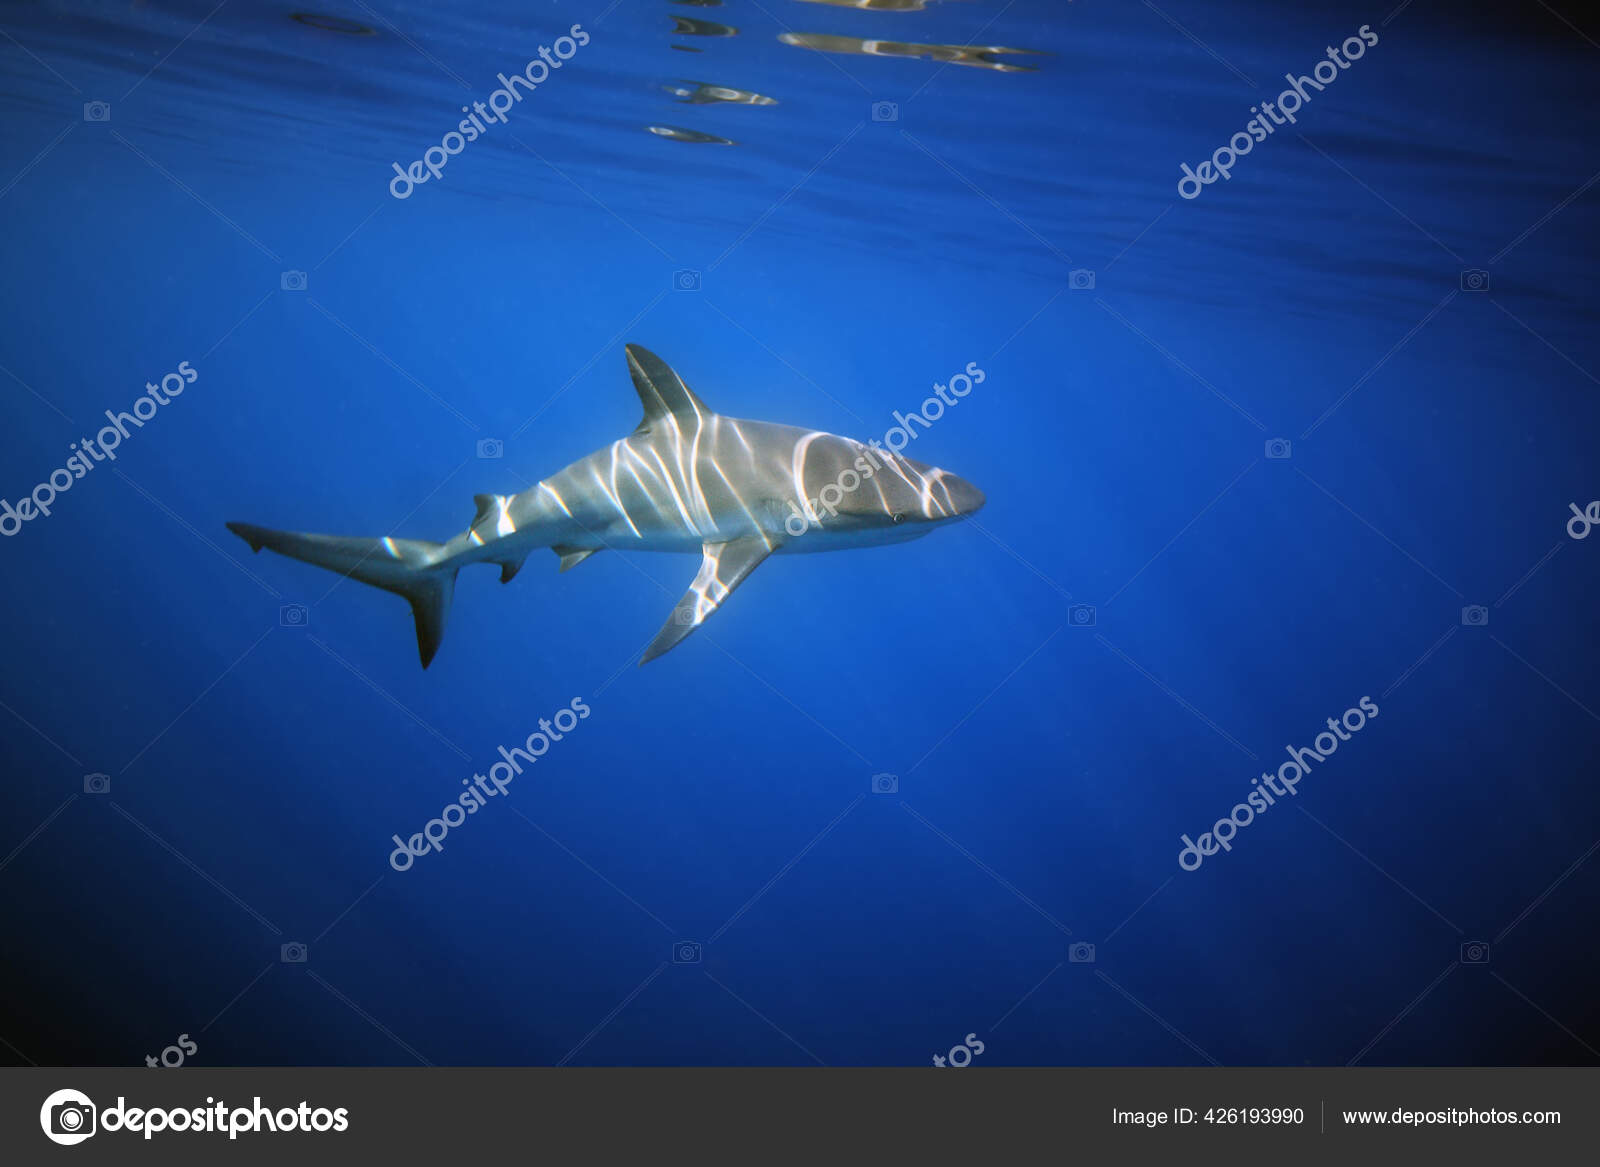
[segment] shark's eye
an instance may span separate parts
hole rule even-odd
[[[892,514],[892,523],[897,524],[903,522],[906,516],[904,512],[896,512]]]

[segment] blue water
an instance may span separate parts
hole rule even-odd
[[[134,1064],[189,1035],[192,1064],[925,1064],[975,1034],[979,1064],[1588,1064],[1600,1059],[1596,749],[1596,541],[1568,537],[1569,504],[1597,499],[1595,50],[1553,17],[1415,3],[1396,13],[1334,4],[950,2],[898,13],[792,1],[359,4],[331,11],[373,35],[312,28],[283,4],[14,5],[0,15],[2,496],[14,504],[181,361],[198,379],[0,547],[6,812],[0,825],[1,1061]],[[223,523],[442,540],[466,527],[476,492],[512,493],[624,434],[639,420],[622,344],[657,351],[718,411],[875,438],[971,361],[987,376],[907,451],[978,483],[989,503],[978,517],[900,547],[772,559],[689,641],[643,669],[633,664],[697,569],[693,557],[607,552],[563,575],[542,551],[508,587],[486,568],[462,573],[441,653],[424,673],[401,600],[243,545]],[[1278,91],[1365,24],[1380,42],[1193,201],[1176,187]],[[575,23],[591,41],[404,201],[386,183]],[[1178,853],[1363,696],[1380,714],[1193,873]],[[404,873],[390,852],[574,697],[592,714]],[[1024,72],[796,47],[782,32],[1037,50]],[[692,82],[752,91],[778,104],[682,104],[662,89]],[[674,35],[675,16],[738,26],[738,36]],[[732,140],[731,146],[647,133],[652,124]]]

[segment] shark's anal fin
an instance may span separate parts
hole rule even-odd
[[[555,545],[550,549],[560,557],[559,571],[565,572],[576,566],[600,550],[602,548],[580,548],[564,545]]]
[[[643,665],[673,648],[709,617],[756,567],[776,549],[776,544],[760,536],[753,536],[722,543],[703,545],[703,560],[698,574],[674,609],[672,614],[642,655],[639,664]]]

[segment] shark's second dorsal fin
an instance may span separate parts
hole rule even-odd
[[[650,351],[634,344],[627,344],[625,348],[630,375],[642,403],[644,412],[639,429],[649,429],[653,423],[668,415],[708,417],[713,413],[666,363]]]

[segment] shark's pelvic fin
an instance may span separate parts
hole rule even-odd
[[[441,643],[458,568],[442,561],[442,544],[418,540],[321,535],[278,531],[249,524],[229,522],[226,526],[258,552],[264,547],[291,558],[325,568],[405,597],[413,609],[422,666],[428,666]]]
[[[668,365],[653,353],[636,344],[627,344],[625,349],[629,371],[643,407],[643,417],[636,432],[649,431],[654,423],[669,415],[712,417],[712,412]]]
[[[576,566],[600,550],[602,548],[580,548],[564,545],[555,545],[551,548],[560,558],[559,572],[565,572]]]
[[[673,648],[709,617],[754,569],[775,550],[776,544],[761,536],[752,536],[723,543],[705,543],[700,570],[664,625],[642,655],[639,664],[645,664]]]

